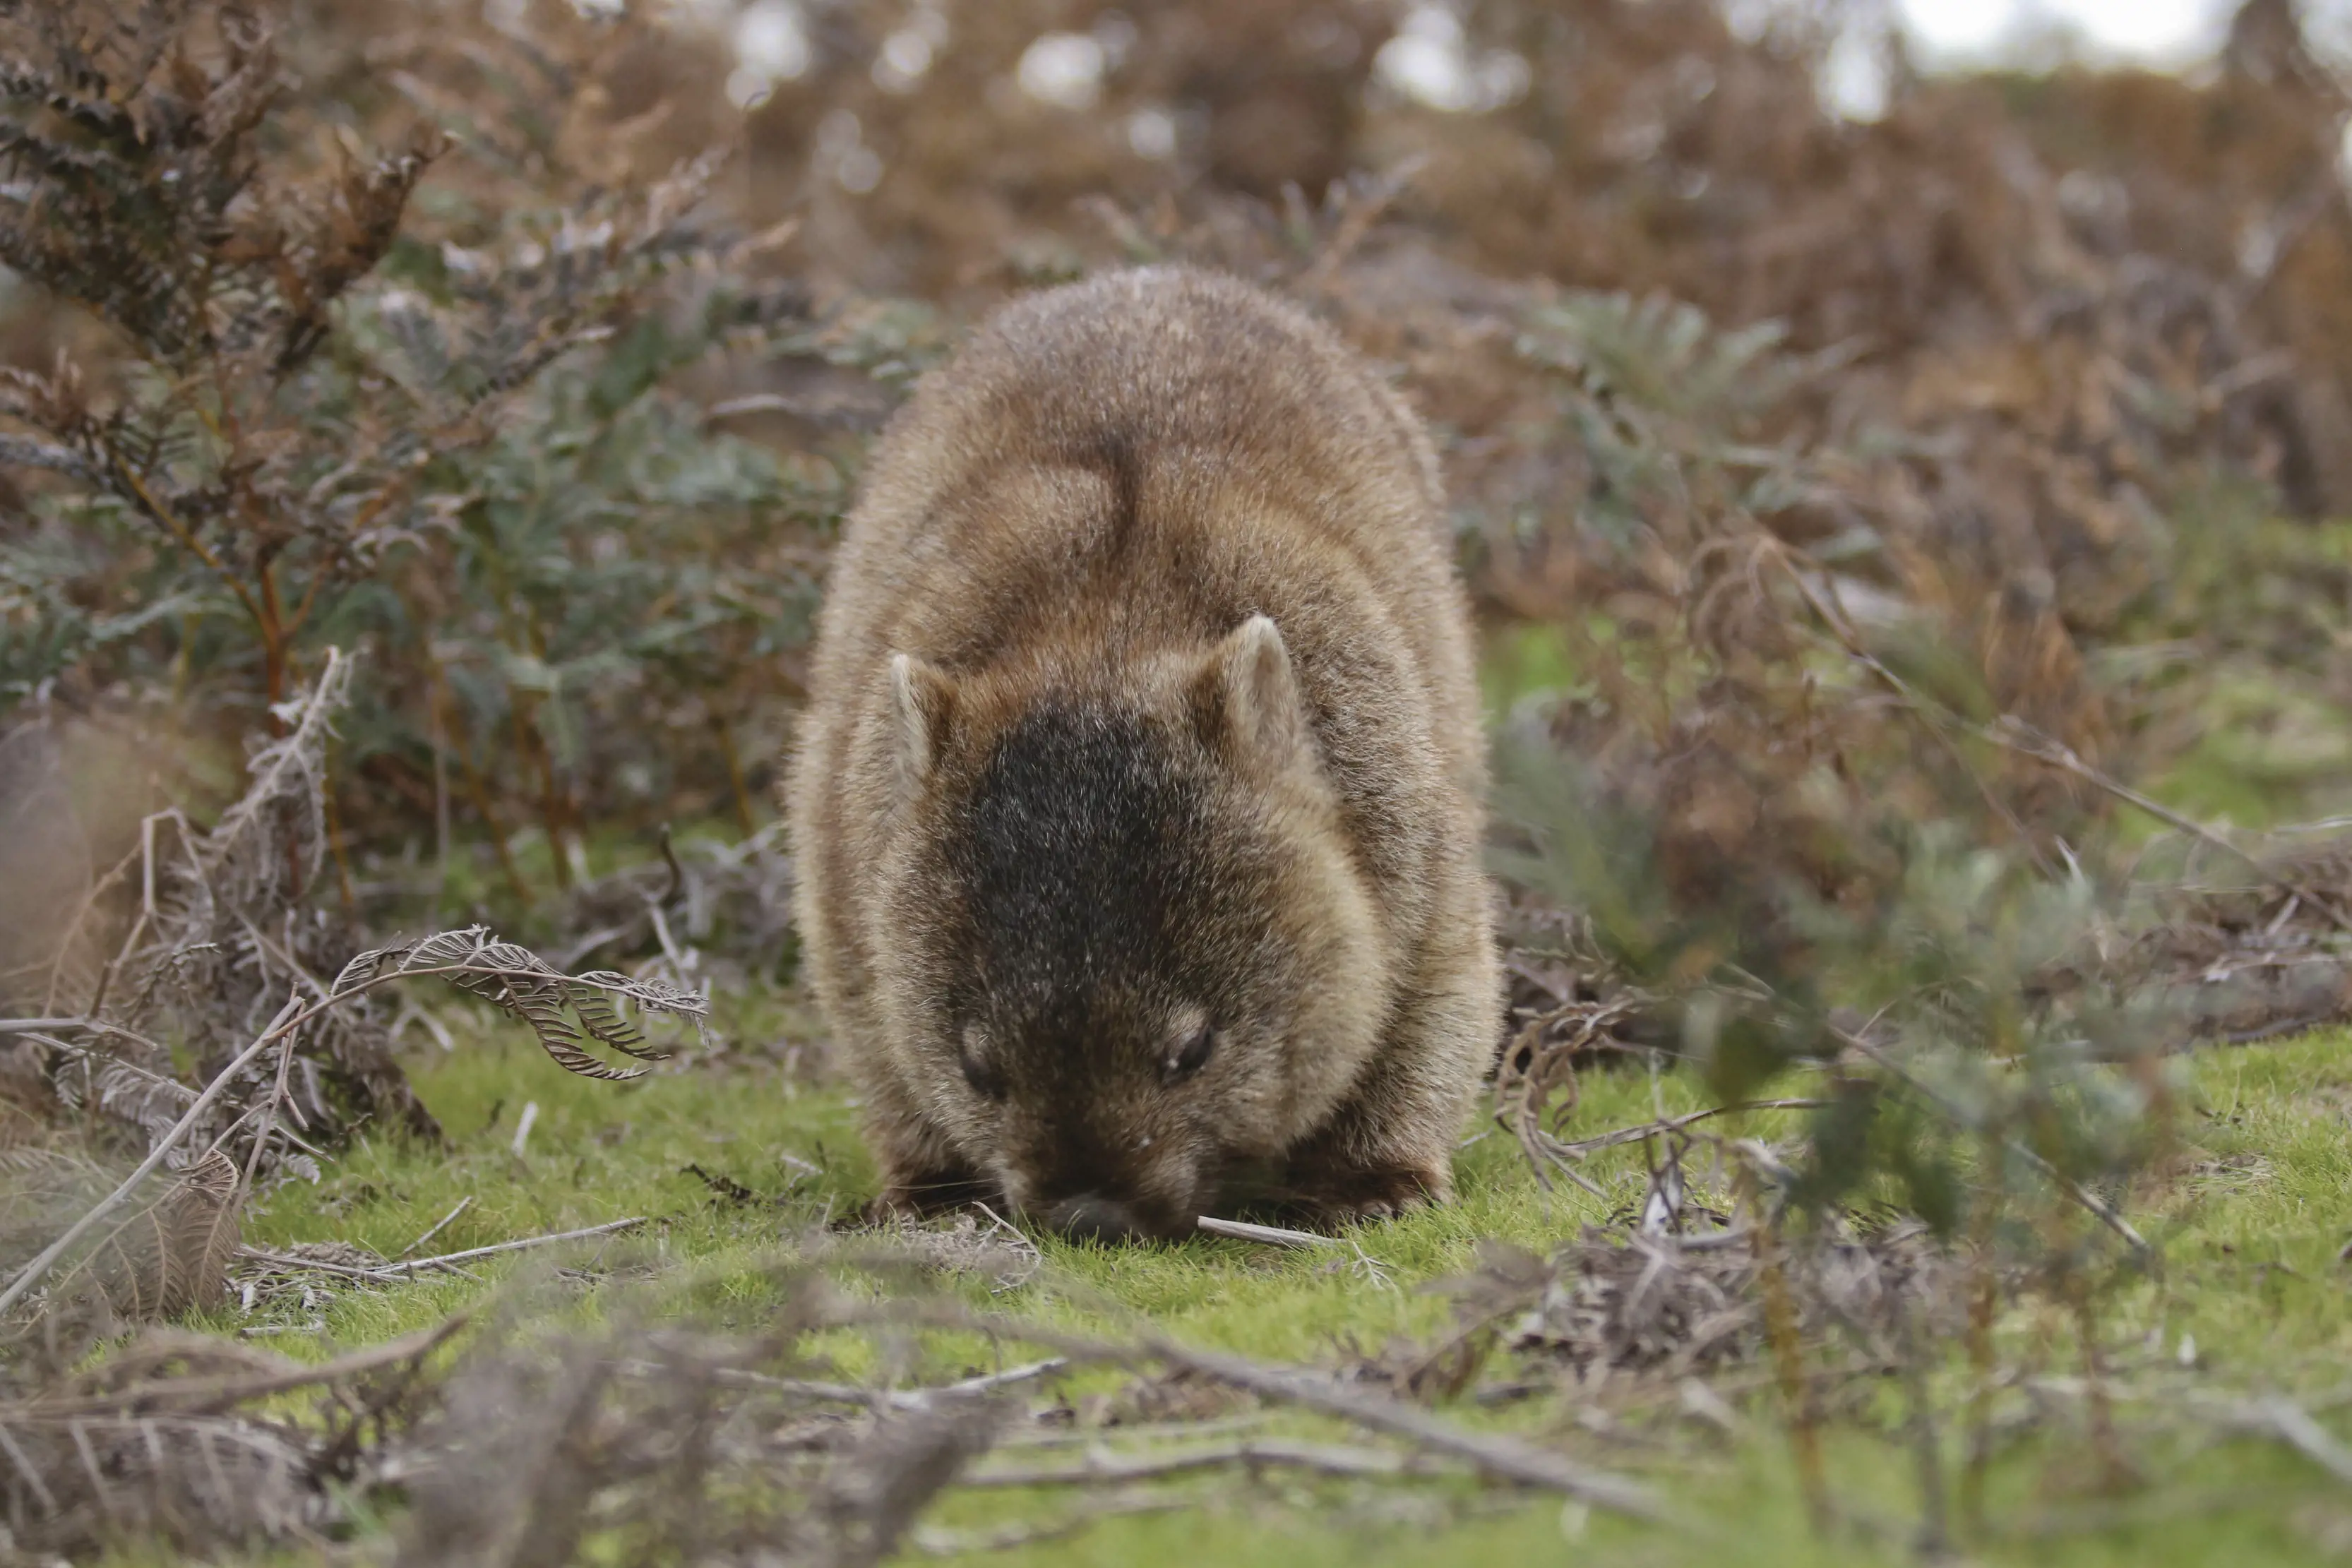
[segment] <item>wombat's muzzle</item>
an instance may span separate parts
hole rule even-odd
[[[1075,1239],[1108,1241],[1126,1241],[1169,1234],[1167,1226],[1149,1223],[1127,1204],[1089,1192],[1057,1203],[1047,1211],[1046,1218],[1052,1226]]]

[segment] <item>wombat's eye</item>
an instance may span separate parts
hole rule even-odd
[[[1203,1024],[1163,1062],[1163,1074],[1166,1082],[1173,1083],[1196,1074],[1209,1059],[1214,1047],[1216,1036],[1213,1027]]]
[[[976,1092],[992,1099],[1002,1099],[1005,1092],[1005,1085],[1002,1077],[986,1060],[984,1053],[986,1040],[978,1029],[967,1029],[962,1034],[960,1051],[961,1068],[967,1082]]]

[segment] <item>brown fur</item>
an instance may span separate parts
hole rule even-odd
[[[816,990],[848,1052],[892,1205],[921,1207],[989,1195],[1084,1231],[1180,1233],[1217,1202],[1271,1196],[1327,1221],[1450,1196],[1452,1144],[1498,1032],[1499,993],[1480,849],[1484,763],[1465,606],[1449,566],[1435,456],[1404,405],[1322,327],[1238,280],[1181,268],[1110,274],[1013,303],[917,392],[878,445],[834,570],[790,791],[804,946]]]

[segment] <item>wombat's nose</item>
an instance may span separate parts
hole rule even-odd
[[[1055,1205],[1047,1216],[1052,1225],[1073,1238],[1113,1241],[1128,1239],[1140,1233],[1134,1216],[1126,1205],[1092,1194],[1084,1194]]]

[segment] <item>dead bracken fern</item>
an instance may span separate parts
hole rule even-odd
[[[1504,1347],[1525,1357],[1558,1363],[1584,1387],[1595,1390],[1613,1378],[1675,1380],[1760,1359],[1768,1347],[1765,1306],[1759,1286],[1759,1257],[1752,1235],[1721,1231],[1685,1236],[1591,1228],[1550,1260],[1490,1243],[1483,1249],[1477,1272],[1449,1286],[1467,1323],[1498,1332]],[[1795,1249],[1787,1265],[1801,1332],[1812,1341],[1851,1336],[1876,1367],[1901,1364],[1900,1339],[1914,1318],[1937,1333],[1957,1334],[1963,1323],[1962,1270],[1916,1222],[1873,1228],[1843,1226]]]
[[[559,967],[572,967],[593,954],[645,955],[637,974],[660,974],[683,985],[719,983],[737,991],[765,977],[754,966],[783,952],[788,937],[794,878],[782,822],[771,822],[740,841],[673,841],[666,827],[656,837],[659,859],[627,866],[574,886],[557,909],[550,950]]]
[[[636,1561],[657,1555],[719,1564],[788,1564],[797,1568],[866,1568],[890,1556],[924,1506],[992,1441],[1009,1412],[988,1396],[944,1396],[924,1406],[857,1416],[769,1370],[786,1360],[777,1341],[626,1329],[593,1336],[485,1347],[446,1386],[446,1403],[395,1460],[410,1501],[396,1563],[500,1568],[586,1561],[591,1537]]]
[[[159,1540],[198,1550],[215,1542],[266,1540],[304,1535],[329,1517],[325,1499],[311,1477],[310,1445],[301,1436],[275,1424],[236,1417],[102,1415],[57,1416],[0,1406],[0,1522],[8,1533],[0,1542],[31,1562],[116,1541]]]
[[[140,899],[118,917],[124,929],[79,1014],[0,1022],[37,1050],[41,1081],[59,1109],[134,1130],[144,1158],[110,1193],[88,1179],[100,1166],[44,1145],[11,1156],[75,1178],[47,1193],[26,1182],[0,1207],[0,1228],[14,1277],[0,1293],[0,1321],[21,1303],[150,1321],[216,1301],[238,1238],[238,1211],[256,1177],[307,1166],[316,1147],[299,1132],[331,1139],[357,1124],[321,1094],[314,1061],[366,1092],[360,1109],[412,1101],[371,994],[393,982],[436,977],[528,1024],[552,1059],[570,1071],[609,1081],[639,1074],[599,1061],[592,1046],[646,1061],[663,1058],[625,1008],[707,1021],[708,999],[675,986],[606,971],[570,976],[478,925],[361,953],[321,981],[310,956],[334,933],[297,904],[325,862],[324,758],[332,716],[348,691],[349,662],[333,650],[314,689],[277,714],[284,733],[255,752],[247,791],[206,831],[173,811],[148,818],[138,855]],[[205,1079],[192,1086],[175,1071],[172,1040],[193,1047]],[[51,962],[46,998],[73,999],[62,948]],[[29,1258],[15,1247],[78,1211],[80,1217]],[[169,824],[180,852],[161,855],[156,829]],[[128,968],[144,970],[141,983],[126,988],[115,977]]]
[[[4,84],[16,110],[0,122],[0,155],[20,180],[71,172],[72,180],[17,187],[0,227],[0,253],[25,274],[89,303],[126,334],[184,371],[220,350],[252,355],[257,367],[289,368],[315,347],[333,302],[388,245],[411,187],[438,146],[425,141],[405,157],[345,170],[342,177],[314,192],[260,187],[257,131],[287,89],[268,33],[257,8],[242,4],[217,6],[215,53],[197,44],[198,6],[184,4],[100,8],[68,3],[6,8],[15,34]],[[16,391],[56,418],[50,431],[68,444],[56,462],[135,488],[143,477],[121,431],[87,423],[72,410],[72,383],[26,382]],[[211,267],[190,269],[189,255],[208,257]]]
[[[318,684],[278,715],[286,732],[254,754],[247,790],[210,830],[196,830],[177,811],[151,816],[132,862],[138,874],[118,888],[112,956],[97,963],[72,963],[103,923],[82,923],[51,956],[45,990],[20,1002],[58,1013],[19,1031],[42,1055],[49,1085],[61,1102],[125,1126],[151,1145],[185,1115],[196,1092],[174,1071],[169,1041],[195,1044],[202,1072],[215,1073],[290,994],[305,998],[304,1021],[284,1062],[255,1062],[195,1136],[182,1140],[174,1166],[232,1134],[257,1141],[254,1169],[309,1168],[310,1149],[373,1118],[431,1136],[436,1130],[394,1063],[386,1018],[370,996],[381,981],[436,975],[529,1023],[551,1056],[570,1070],[612,1080],[636,1074],[598,1062],[586,1049],[598,1046],[646,1061],[662,1058],[622,1004],[707,1021],[708,1000],[677,986],[604,970],[572,977],[479,927],[436,933],[416,942],[370,950],[331,970],[323,960],[332,946],[351,950],[347,929],[299,902],[327,863],[324,758],[332,715],[347,696],[350,662],[333,650]]]
[[[760,670],[812,604],[816,556],[782,521],[840,486],[784,473],[756,448],[704,428],[700,406],[664,383],[701,358],[786,337],[807,325],[807,290],[754,276],[775,232],[749,236],[712,210],[715,160],[695,150],[657,172],[625,178],[629,135],[541,137],[543,106],[604,92],[583,79],[607,35],[579,16],[560,47],[475,16],[416,10],[396,41],[313,27],[268,0],[68,1],[0,7],[0,258],[49,300],[78,307],[110,330],[0,366],[0,463],[64,534],[107,535],[113,586],[143,599],[131,560],[155,559],[172,580],[143,615],[83,614],[46,554],[16,560],[0,592],[13,622],[30,591],[43,643],[4,645],[10,706],[41,685],[52,653],[143,659],[142,629],[185,612],[232,634],[197,657],[236,701],[189,710],[194,727],[228,740],[249,702],[284,703],[353,623],[406,622],[373,643],[366,778],[338,780],[498,826],[518,795],[557,844],[578,841],[584,702],[661,716],[723,757],[739,816],[751,809],[735,734],[746,704],[705,691],[712,669]],[[670,530],[697,562],[652,585],[649,555],[599,545],[625,527]],[[658,603],[669,623],[614,680],[607,633]],[[449,84],[510,99],[495,108],[451,99]],[[746,548],[712,551],[715,528],[738,530]],[[412,200],[429,175],[439,201]]]
[[[352,1478],[354,1457],[405,1419],[424,1359],[460,1325],[454,1320],[420,1334],[310,1367],[232,1341],[161,1333],[135,1342],[90,1373],[54,1374],[32,1390],[0,1389],[0,1560],[37,1562],[94,1553],[110,1545],[156,1539],[190,1554],[275,1540],[320,1540],[316,1531],[346,1517],[332,1487]],[[331,1396],[315,1422],[255,1414],[254,1406],[312,1386]]]
[[[0,413],[29,433],[10,436],[5,456],[106,497],[204,564],[236,597],[260,639],[268,702],[288,694],[291,642],[312,604],[278,598],[280,557],[316,551],[325,570],[350,570],[376,546],[369,532],[382,507],[289,505],[306,482],[277,403],[324,340],[335,304],[392,245],[411,190],[445,142],[428,132],[383,159],[350,158],[317,183],[264,177],[263,130],[287,87],[262,15],[247,5],[181,0],[127,8],[68,3],[11,6],[0,16],[0,155],[13,179],[0,214],[0,258],[108,320],[157,372],[139,397],[101,399],[70,358],[47,374],[14,368],[0,379]]]
[[[216,1305],[223,1297],[230,1267],[240,1242],[240,1172],[234,1159],[216,1146],[176,1174],[153,1200],[129,1212],[52,1290],[70,1292],[79,1284],[98,1288],[115,1314],[132,1322],[165,1321],[191,1309]]]
[[[290,991],[321,999],[331,991],[323,978],[357,943],[348,927],[307,899],[331,859],[324,805],[333,721],[350,699],[352,662],[331,648],[316,682],[272,715],[278,732],[253,749],[246,789],[205,829],[174,808],[150,814],[115,872],[78,891],[79,914],[54,936],[40,966],[0,995],[44,1022],[27,1037],[46,1055],[48,1078],[59,1099],[150,1141],[181,1118],[194,1094],[173,1062],[173,1044],[194,1051],[199,1075],[208,1077],[268,1022]],[[256,1171],[310,1173],[314,1149],[370,1121],[430,1138],[438,1130],[398,1069],[385,1019],[365,997],[356,997],[307,1030],[282,1075],[269,1063],[223,1110],[223,1120],[181,1157],[192,1156],[252,1110],[251,1097],[284,1092],[268,1125],[245,1128],[263,1145]],[[52,831],[75,829],[70,816],[44,824]]]
[[[814,1268],[784,1260],[771,1270],[780,1296],[756,1333],[725,1332],[677,1319],[674,1309],[568,1331],[532,1326],[533,1291],[451,1358],[433,1358],[463,1321],[307,1368],[257,1349],[182,1334],[153,1334],[88,1373],[57,1377],[27,1397],[0,1400],[0,1525],[18,1552],[87,1552],[107,1543],[153,1535],[188,1551],[316,1538],[396,1495],[404,1503],[391,1557],[401,1563],[507,1568],[621,1559],[833,1568],[867,1568],[892,1556],[920,1513],[1014,1418],[1020,1386],[1059,1363],[929,1386],[870,1391],[808,1377],[800,1343],[813,1332],[876,1333],[889,1322],[887,1305],[842,1291]],[[316,1419],[258,1418],[254,1406],[308,1386],[328,1393]]]
[[[582,1048],[589,1040],[646,1061],[659,1059],[635,1021],[623,1016],[614,999],[703,1021],[709,1006],[700,996],[611,973],[565,977],[531,955],[476,928],[437,935],[415,945],[362,954],[315,1000],[292,996],[263,1031],[218,1073],[173,1125],[155,1139],[140,1168],[18,1271],[0,1296],[0,1321],[89,1235],[122,1258],[143,1257],[152,1267],[137,1280],[153,1281],[152,1291],[133,1296],[133,1305],[179,1300],[191,1288],[217,1291],[219,1263],[234,1247],[234,1208],[244,1194],[219,1145],[225,1131],[161,1204],[128,1222],[111,1218],[174,1154],[244,1073],[276,1048],[282,1071],[299,1031],[336,1008],[394,980],[437,977],[528,1023],[551,1058],[571,1071],[607,1081],[625,1080],[643,1071],[610,1068]],[[230,1129],[257,1121],[248,1170],[270,1128],[278,1101],[265,1081],[257,1100],[236,1117]],[[126,1251],[116,1240],[131,1227],[133,1250],[144,1245],[138,1225],[151,1219],[159,1232],[154,1249]],[[210,1270],[193,1288],[184,1278],[191,1260]],[[226,1196],[211,1202],[226,1168]]]
[[[584,1047],[592,1042],[646,1062],[666,1060],[669,1052],[648,1046],[641,1027],[620,1010],[620,1002],[691,1019],[699,1029],[709,1019],[709,1003],[701,995],[655,980],[638,979],[611,970],[565,976],[527,949],[499,940],[482,926],[436,934],[417,942],[372,950],[357,955],[336,977],[331,993],[340,997],[383,979],[436,975],[529,1025],[551,1057],[568,1071],[599,1080],[620,1081],[641,1076],[644,1069],[617,1069],[598,1061]]]

